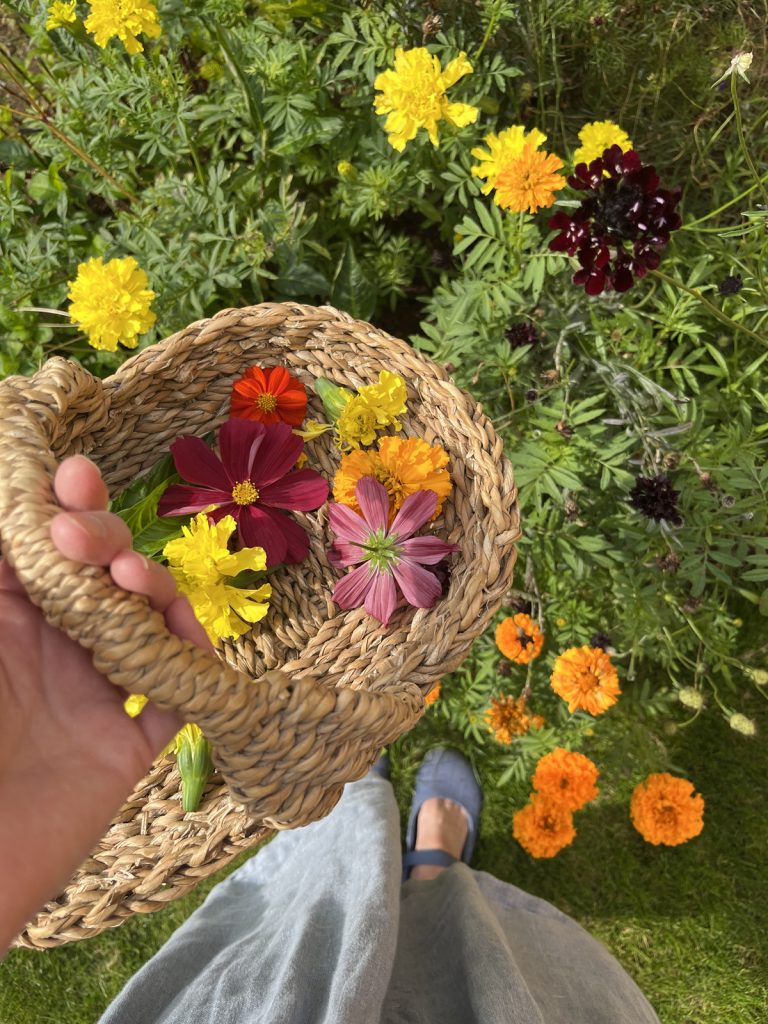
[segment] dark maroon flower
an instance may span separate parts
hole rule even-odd
[[[607,634],[599,631],[593,635],[589,642],[589,646],[592,648],[598,648],[606,651],[613,650],[611,639]]]
[[[506,331],[506,338],[511,348],[516,349],[528,345],[535,345],[539,339],[539,333],[535,325],[531,321],[523,320],[512,324]]]
[[[583,285],[587,294],[597,295],[606,290],[626,291],[649,271],[658,268],[661,251],[668,245],[670,233],[681,226],[681,218],[675,210],[681,195],[680,189],[665,190],[659,188],[659,179],[653,166],[644,166],[635,150],[623,151],[615,144],[589,164],[577,164],[567,183],[575,189],[587,193],[578,209],[572,215],[559,211],[549,220],[549,227],[561,232],[549,242],[550,249],[576,257],[581,267],[573,277],[573,284]]]
[[[719,283],[718,288],[721,295],[726,296],[731,296],[736,294],[743,288],[743,280],[741,275],[736,274],[727,277]]]
[[[158,515],[192,515],[213,506],[208,518],[215,522],[231,514],[237,523],[239,537],[245,547],[263,547],[269,565],[300,562],[308,555],[309,545],[306,533],[298,524],[279,510],[313,511],[327,499],[328,483],[315,470],[294,468],[305,444],[285,422],[269,425],[234,417],[222,426],[219,435],[220,458],[199,438],[192,436],[179,437],[171,447],[177,472],[193,486],[171,485],[159,501]]]
[[[654,477],[638,477],[630,493],[630,500],[634,508],[648,518],[656,520],[666,520],[675,525],[682,525],[682,518],[677,507],[677,501],[680,492],[673,489],[669,480],[664,474],[659,474]]]

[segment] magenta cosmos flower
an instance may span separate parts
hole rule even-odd
[[[247,547],[263,547],[268,565],[300,562],[308,555],[309,546],[308,537],[302,528],[280,510],[313,511],[323,504],[328,494],[328,483],[315,470],[294,468],[303,448],[304,441],[285,423],[267,425],[235,417],[224,424],[219,433],[220,459],[202,439],[192,436],[182,436],[170,447],[179,476],[194,486],[171,485],[159,501],[158,514],[162,516],[194,514],[215,505],[208,518],[215,522],[227,515],[234,516],[242,544]]]
[[[419,491],[407,497],[392,524],[388,528],[390,505],[386,488],[372,476],[360,478],[356,488],[356,497],[362,516],[343,504],[329,504],[329,522],[337,538],[328,553],[329,562],[336,568],[358,565],[355,569],[337,582],[331,597],[342,609],[349,609],[363,605],[368,613],[387,625],[396,605],[398,587],[407,602],[417,607],[431,608],[441,596],[441,585],[435,574],[423,568],[424,564],[436,564],[459,547],[433,536],[413,537],[413,533],[431,519],[437,507],[437,494],[430,490]]]

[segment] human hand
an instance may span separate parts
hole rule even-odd
[[[122,708],[126,693],[95,670],[89,653],[50,624],[31,602],[8,564],[0,560],[0,805],[0,954],[46,900],[57,894],[92,850],[135,785],[183,723],[177,716],[147,704],[140,716],[131,719]],[[51,521],[51,539],[64,557],[89,564],[107,566],[116,585],[145,596],[153,608],[163,612],[170,631],[211,651],[211,645],[186,598],[179,596],[169,571],[132,551],[130,531],[120,518],[105,511],[108,494],[97,467],[81,455],[62,461],[54,480],[55,495],[65,510]]]

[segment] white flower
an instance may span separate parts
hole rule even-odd
[[[738,74],[744,81],[749,82],[746,72],[751,66],[753,59],[753,53],[750,51],[740,51],[732,58],[729,66],[724,73],[713,85],[714,88],[721,83],[727,78],[734,73]]]

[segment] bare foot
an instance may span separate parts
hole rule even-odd
[[[436,797],[425,800],[418,813],[415,850],[443,850],[460,860],[468,833],[468,819],[463,807],[451,800]],[[446,868],[434,865],[417,865],[411,869],[410,879],[419,880],[432,880]]]

